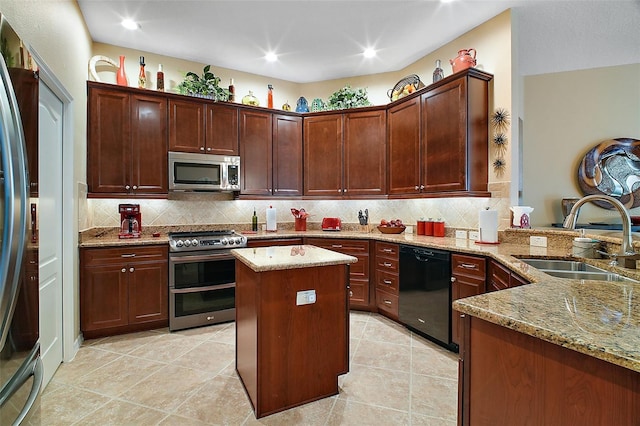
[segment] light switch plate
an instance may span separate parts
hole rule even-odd
[[[456,230],[455,233],[455,238],[458,239],[467,239],[467,231],[463,230]]]
[[[315,290],[304,290],[306,291],[301,291],[297,292],[296,303],[296,305],[301,305],[312,304],[316,302],[316,294]]]
[[[468,238],[471,240],[475,241],[479,239],[479,232],[477,231],[469,231]]]
[[[547,247],[547,237],[537,236],[530,236],[530,244],[531,246],[540,247]]]

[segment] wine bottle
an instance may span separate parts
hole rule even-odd
[[[140,63],[140,69],[138,83],[138,87],[141,88],[145,88],[146,84],[146,76],[145,67],[144,56],[140,56],[140,60],[139,65]]]
[[[252,218],[252,231],[257,231],[258,229],[258,219],[257,217],[255,207],[254,210]]]
[[[436,67],[433,73],[433,83],[439,81],[444,78],[444,73],[442,68],[441,67],[441,62],[440,60],[436,60]]]
[[[164,75],[163,68],[162,64],[159,64],[158,67],[156,85],[157,90],[160,91],[164,91]]]
[[[229,91],[229,102],[234,102],[235,100],[235,89],[234,82],[233,78],[231,79],[230,80],[230,84],[228,89]]]

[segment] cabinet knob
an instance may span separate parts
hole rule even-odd
[[[206,149],[204,147],[200,147],[200,151],[204,151]]]
[[[343,193],[345,193],[349,190],[345,189],[344,188]]]
[[[35,187],[37,187],[38,183],[36,182],[31,182],[30,185],[32,188]]]
[[[349,296],[352,297],[353,297],[353,293],[351,289],[349,292]]]
[[[121,272],[125,273],[126,272],[126,268],[122,268]]]
[[[425,188],[424,185],[420,185],[420,190],[423,190]]]
[[[211,148],[209,147],[205,150],[210,151],[211,151]]]
[[[129,272],[131,272],[131,273],[135,271],[134,267],[130,267]]]
[[[415,187],[415,190],[419,190],[420,188],[417,184]]]
[[[339,194],[340,193],[343,191],[340,189],[337,190]]]
[[[131,188],[130,185],[125,185],[125,189],[128,190]]]
[[[451,277],[450,280],[452,283],[456,281],[456,277]]]
[[[138,188],[137,184],[136,186],[135,184],[132,188],[134,189],[132,190],[137,190]]]

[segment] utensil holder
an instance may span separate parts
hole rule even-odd
[[[294,218],[294,227],[295,231],[306,231],[306,218]]]

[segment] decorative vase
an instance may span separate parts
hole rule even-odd
[[[128,82],[125,70],[125,55],[120,55],[119,58],[120,63],[116,78],[117,84],[123,86],[128,86]]]
[[[476,50],[472,48],[466,49],[459,50],[458,55],[456,58],[450,60],[450,64],[452,65],[453,72],[456,73],[476,65]],[[473,55],[470,53],[473,52]]]
[[[296,108],[296,112],[302,113],[303,112],[309,112],[308,103],[305,97],[300,97],[297,102]]]

